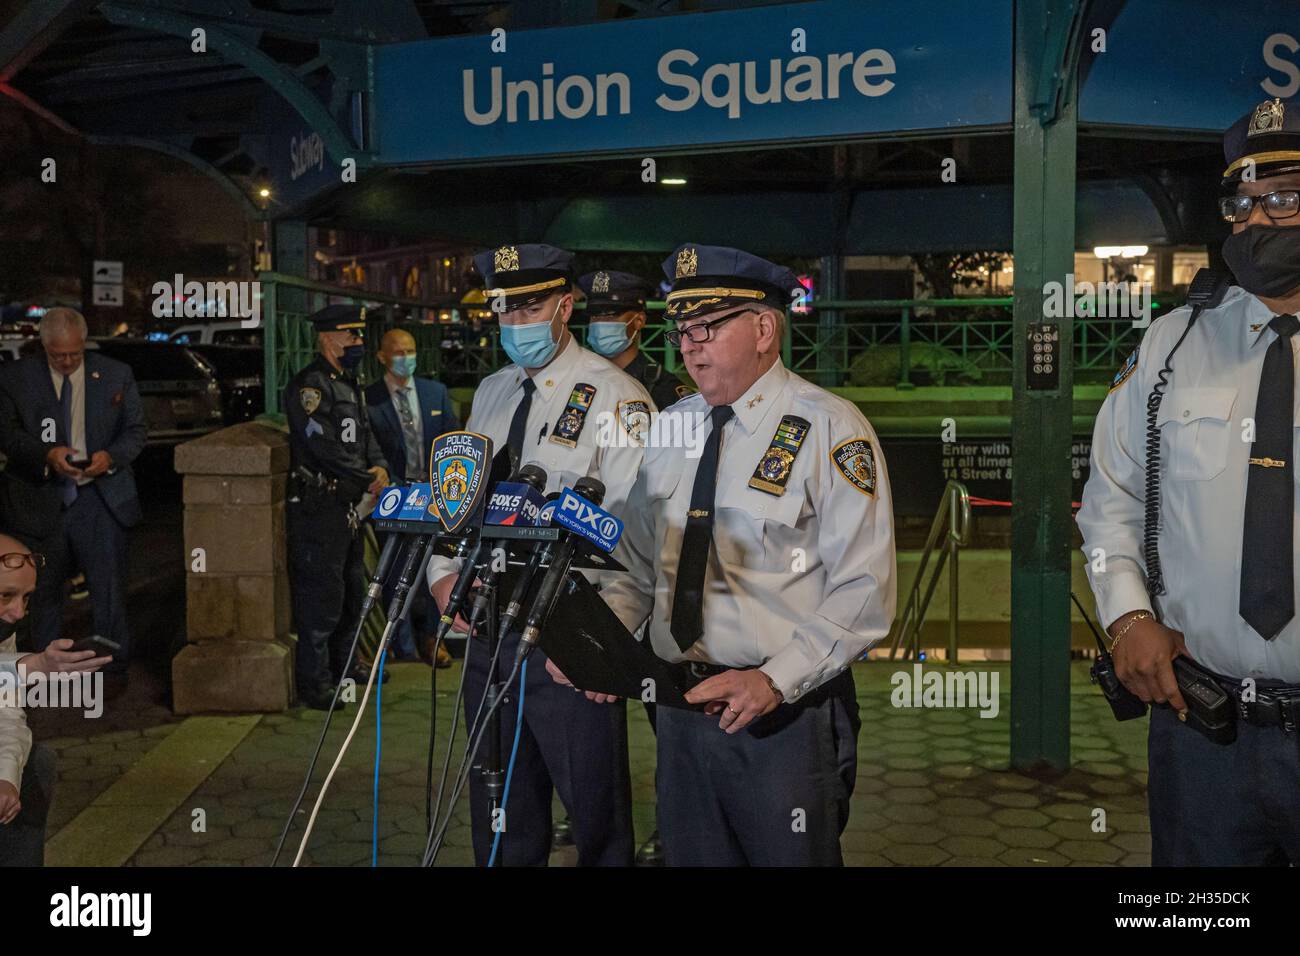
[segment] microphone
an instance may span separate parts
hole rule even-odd
[[[541,492],[548,478],[545,470],[535,464],[525,464],[510,481],[498,484],[490,496],[484,521],[484,525],[511,526],[533,526],[544,502]],[[497,569],[495,559],[481,576],[479,586],[467,620],[471,628],[477,627],[485,617],[503,571]]]
[[[504,637],[522,613],[524,599],[539,568],[549,562],[556,540],[537,541],[530,554],[529,559],[519,577],[499,623],[499,633]],[[537,527],[549,527],[561,493],[557,491],[548,494],[535,522]]]
[[[516,663],[522,663],[540,639],[541,627],[548,618],[573,560],[577,537],[584,537],[611,553],[622,531],[622,522],[599,507],[605,495],[605,486],[598,479],[587,477],[578,481],[573,488],[563,493],[555,509],[553,523],[558,523],[568,530],[554,550],[554,556],[539,587],[526,621],[516,656]]]

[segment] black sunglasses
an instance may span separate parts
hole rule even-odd
[[[1283,190],[1270,192],[1259,196],[1239,194],[1221,198],[1219,202],[1221,216],[1227,222],[1244,222],[1250,218],[1255,204],[1259,203],[1263,208],[1266,215],[1272,220],[1280,220],[1295,217],[1300,211],[1300,190]]]
[[[745,307],[715,319],[665,333],[665,338],[673,347],[679,347],[684,338],[689,338],[692,342],[699,344],[709,341],[712,337],[714,328],[736,317],[753,311],[750,307]]]

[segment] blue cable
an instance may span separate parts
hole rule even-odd
[[[382,701],[383,667],[387,650],[385,645],[378,660],[373,666],[379,668],[374,678],[377,682],[376,699],[376,725],[372,823],[372,868],[377,867],[378,823],[379,813],[379,790],[381,747],[381,723]]]
[[[528,662],[526,658],[521,666],[520,677],[519,701],[515,732],[504,785],[501,807],[503,814],[508,800],[512,775],[516,760],[521,734],[524,705],[526,671]],[[500,842],[502,830],[498,830],[494,836],[488,867],[494,866]]]

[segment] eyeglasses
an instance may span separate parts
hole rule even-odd
[[[1270,192],[1259,196],[1239,195],[1224,197],[1219,200],[1220,212],[1223,219],[1229,222],[1244,222],[1250,218],[1255,204],[1259,203],[1263,208],[1266,215],[1272,220],[1280,220],[1295,217],[1300,211],[1300,191],[1292,190]]]
[[[684,337],[697,344],[709,341],[712,337],[714,328],[736,317],[754,311],[748,308],[742,308],[733,312],[715,319],[665,333],[666,340],[674,347],[679,347]]]
[[[34,568],[39,570],[45,566],[45,557],[38,553],[20,553],[14,552],[0,555],[0,565],[9,570],[17,570],[22,568],[25,564],[29,564]]]

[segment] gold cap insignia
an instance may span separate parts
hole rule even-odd
[[[366,319],[366,309],[364,306],[360,308],[359,317],[360,321],[364,322]]]
[[[517,271],[520,267],[518,249],[513,246],[502,246],[494,252],[494,272]]]
[[[1265,101],[1257,106],[1248,125],[1247,136],[1249,137],[1283,131],[1284,107],[1280,98],[1272,101]]]
[[[596,274],[592,282],[592,293],[608,293],[610,285],[610,277],[607,272],[601,271]]]
[[[698,260],[696,249],[693,247],[682,250],[678,253],[674,278],[693,277],[697,275]]]

